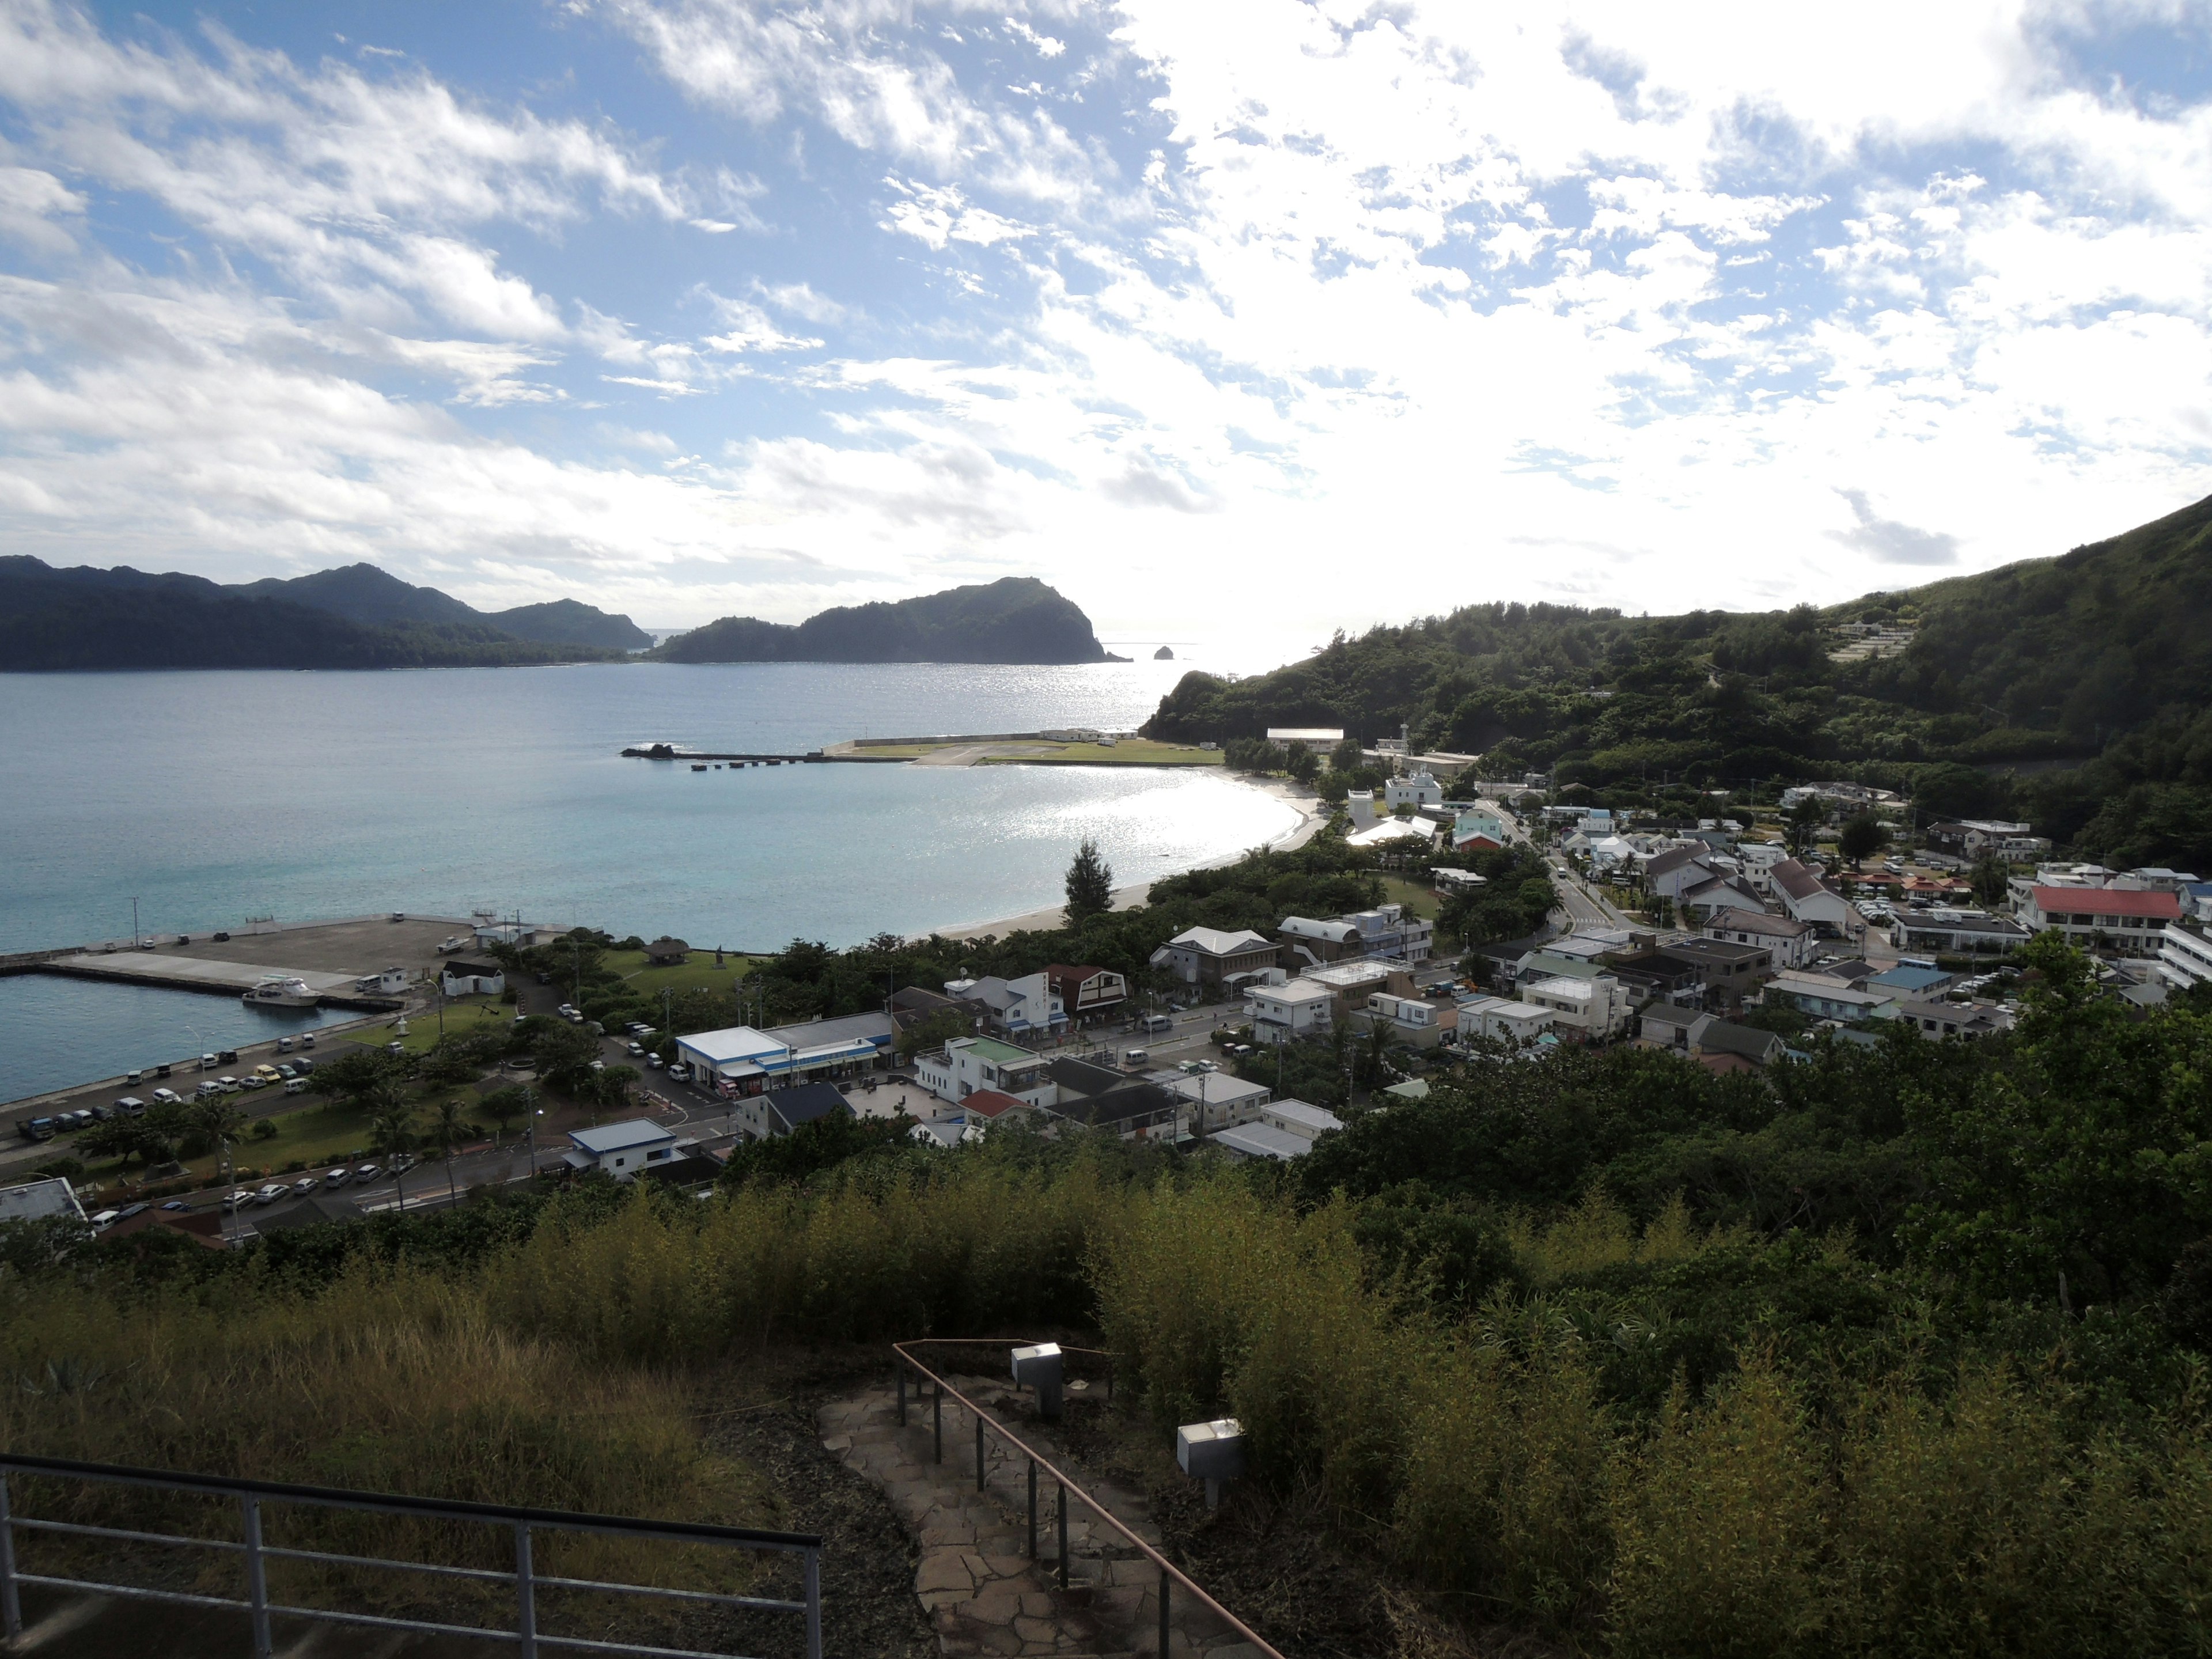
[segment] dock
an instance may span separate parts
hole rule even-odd
[[[39,963],[33,971],[157,988],[240,996],[271,975],[300,978],[316,994],[320,1005],[377,1011],[398,1006],[396,999],[361,994],[354,988],[361,975],[291,969],[202,957],[158,954],[149,951],[115,951],[53,956]]]
[[[860,755],[813,750],[800,754],[782,754],[691,750],[662,744],[623,748],[623,757],[690,763],[696,768],[712,763],[734,769],[752,767],[854,763],[887,764],[905,763],[905,757]]]

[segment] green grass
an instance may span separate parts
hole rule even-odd
[[[1434,921],[1440,907],[1439,896],[1425,883],[1401,875],[1385,873],[1381,877],[1385,894],[1385,902],[1400,903],[1410,913],[1424,920]]]
[[[404,1037],[395,1029],[398,1017],[345,1033],[345,1039],[378,1048],[397,1040],[409,1053],[427,1053],[438,1041],[441,1028],[438,1011],[434,1008],[405,1015],[409,1029]],[[444,1013],[444,1029],[448,1035],[463,1035],[483,1028],[504,1031],[518,1012],[513,1005],[501,1004],[496,998],[472,997],[447,1001]]]
[[[751,971],[764,959],[727,954],[723,966],[716,967],[712,945],[694,951],[689,961],[679,966],[650,967],[641,951],[609,951],[602,959],[635,988],[649,996],[657,996],[664,988],[681,992],[692,989],[726,991],[736,977]],[[556,973],[555,988],[560,988],[560,979]]]
[[[1092,744],[1066,744],[1049,745],[1051,752],[1035,755],[988,757],[982,763],[994,765],[1029,765],[1220,766],[1224,759],[1220,750],[1203,750],[1195,746],[1137,739],[1124,739],[1111,747]]]

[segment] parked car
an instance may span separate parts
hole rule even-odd
[[[119,1218],[121,1212],[114,1208],[100,1210],[89,1218],[90,1224],[96,1230],[104,1229]]]
[[[636,1041],[631,1041],[627,1045],[627,1052],[633,1056],[641,1056],[646,1053],[643,1045]]]
[[[228,932],[216,932],[211,936],[212,941],[221,943],[228,942],[231,937]]]
[[[294,1195],[304,1197],[315,1191],[319,1184],[318,1178],[313,1176],[305,1176],[293,1184],[291,1189]]]
[[[57,1131],[58,1125],[55,1118],[50,1115],[27,1118],[19,1121],[19,1133],[26,1139],[37,1142],[52,1139]]]
[[[124,1206],[118,1212],[116,1218],[119,1221],[145,1212],[149,1206],[146,1202],[139,1201]]]
[[[167,1212],[188,1212],[191,1206],[183,1200],[172,1200],[163,1203],[159,1206],[161,1211]]]
[[[295,1038],[289,1035],[280,1037],[277,1044],[278,1051],[283,1053],[289,1053],[295,1048]]]
[[[135,1096],[127,1095],[114,1101],[111,1112],[117,1115],[135,1116],[143,1114],[146,1109],[146,1102]],[[173,1096],[165,1090],[154,1091],[155,1098],[160,1099],[167,1094],[173,1100]]]
[[[228,1094],[236,1093],[245,1085],[237,1076],[224,1074],[216,1079],[216,1087],[218,1092]]]
[[[272,1182],[265,1184],[252,1195],[254,1202],[264,1206],[276,1202],[289,1195],[290,1189],[283,1184]]]
[[[201,1082],[194,1092],[195,1100],[204,1100],[216,1097],[226,1092],[216,1080],[210,1079]]]
[[[254,1201],[254,1194],[249,1191],[240,1189],[233,1192],[224,1198],[222,1206],[226,1212],[234,1212],[249,1206]]]
[[[303,1048],[313,1048],[316,1045],[316,1036],[311,1032],[301,1035],[300,1040],[300,1046]]]
[[[692,1075],[690,1066],[682,1061],[666,1066],[666,1073],[671,1079],[680,1083],[690,1081]],[[657,1070],[665,1064],[658,1055],[647,1056],[647,1066]]]
[[[259,1078],[264,1085],[278,1084],[284,1080],[283,1076],[274,1065],[262,1064],[255,1067],[254,1075]]]
[[[330,1170],[321,1178],[325,1188],[333,1188],[344,1185],[352,1176],[352,1170],[342,1166]]]
[[[307,1079],[295,1077],[288,1079],[283,1084],[283,1092],[289,1097],[304,1094],[307,1090],[309,1085]]]
[[[651,1054],[645,1057],[647,1066],[650,1069],[660,1070],[666,1063],[657,1054]],[[672,1067],[670,1074],[679,1081],[684,1080],[688,1074],[688,1070],[680,1073],[675,1069]]]
[[[374,1163],[368,1163],[356,1168],[353,1171],[351,1179],[356,1182],[366,1183],[378,1179],[382,1173],[379,1165]]]
[[[239,1075],[234,1080],[237,1087],[249,1091],[258,1090],[266,1085],[268,1081],[256,1071]]]
[[[153,1090],[151,1099],[154,1103],[167,1105],[182,1104],[181,1097],[175,1091],[164,1087]],[[137,1115],[135,1109],[131,1115]]]
[[[198,1069],[204,1071],[211,1071],[216,1069],[220,1062],[216,1053],[210,1052],[200,1054],[198,1061]]]
[[[291,1062],[279,1062],[275,1068],[278,1077],[288,1083],[301,1075]]]
[[[301,1077],[312,1076],[316,1069],[316,1061],[311,1059],[301,1057],[292,1062],[295,1073]]]

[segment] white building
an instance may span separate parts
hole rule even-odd
[[[1059,1092],[1048,1071],[1045,1057],[991,1038],[965,1037],[950,1040],[942,1050],[918,1056],[915,1065],[917,1082],[938,1098],[958,1103],[977,1091],[998,1091],[1034,1107],[1056,1104]]]
[[[1331,1029],[1334,994],[1328,986],[1301,979],[1279,986],[1255,986],[1246,993],[1246,1004],[1256,1041],[1272,1043],[1327,1032]]]
[[[1371,1030],[1378,1021],[1389,1024],[1398,1040],[1414,1048],[1426,1048],[1438,1046],[1443,1039],[1440,1009],[1423,999],[1379,992],[1370,994],[1360,1017],[1364,1028]]]
[[[1224,1129],[1213,1136],[1211,1143],[1224,1149],[1235,1162],[1260,1158],[1285,1163],[1311,1150],[1311,1140],[1269,1124],[1252,1122]]]
[[[2166,927],[2183,915],[2180,897],[2176,891],[2148,888],[2124,889],[2114,884],[2094,890],[2035,886],[2017,914],[2021,923],[2032,931],[2054,929],[2086,948],[2101,940],[2107,947],[2130,956],[2158,955]]]
[[[870,1013],[818,1020],[766,1030],[742,1026],[678,1036],[678,1057],[704,1081],[725,1092],[757,1089],[773,1081],[830,1075],[876,1066],[891,1053],[894,1028],[889,1014]]]
[[[1530,1042],[1553,1029],[1560,1018],[1556,1011],[1521,1001],[1486,995],[1475,995],[1458,1000],[1458,1029],[1462,1043],[1480,1038],[1502,1040],[1520,1043]]]
[[[1221,1071],[1176,1076],[1169,1086],[1189,1105],[1187,1121],[1193,1133],[1206,1133],[1259,1120],[1263,1107],[1272,1097],[1272,1090]]]
[[[1610,974],[1582,977],[1556,976],[1535,980],[1522,988],[1521,1000],[1528,1006],[1554,1013],[1559,1028],[1570,1029],[1594,1041],[1609,1038],[1625,1030],[1632,1016],[1631,998],[1627,988]]]
[[[507,981],[502,966],[495,961],[468,961],[451,957],[441,964],[441,989],[447,998],[472,994],[500,995],[505,992]]]
[[[946,995],[980,1006],[1000,1029],[1012,1033],[1055,1030],[1066,1024],[1066,1015],[1060,997],[1054,992],[1048,973],[1040,972],[1013,980],[990,975],[978,980],[950,981],[945,987]]]
[[[1385,787],[1385,807],[1393,813],[1401,806],[1418,808],[1442,805],[1444,797],[1443,787],[1431,772],[1424,770],[1388,780]]]
[[[1279,950],[1273,942],[1250,930],[1231,932],[1198,926],[1183,932],[1154,951],[1149,960],[1152,965],[1167,969],[1188,985],[1216,985],[1233,977],[1274,967]]]
[[[15,1186],[0,1188],[0,1222],[30,1221],[60,1217],[72,1217],[82,1222],[87,1217],[69,1181],[58,1177],[43,1179]]]
[[[2162,933],[2158,959],[2158,974],[2172,989],[2185,990],[2197,983],[2212,982],[2212,942],[2200,923],[2179,921],[2168,924]]]
[[[1816,941],[1815,930],[1809,925],[1788,917],[1746,909],[1727,909],[1714,914],[1702,927],[1705,937],[1733,943],[1752,945],[1768,949],[1776,969],[1802,967],[1811,963]]]
[[[603,1172],[623,1182],[633,1180],[650,1164],[672,1159],[676,1155],[677,1138],[672,1132],[647,1120],[635,1120],[570,1132],[571,1148],[563,1154],[563,1161],[572,1169]]]
[[[1772,883],[1787,915],[1816,927],[1830,927],[1838,937],[1850,939],[1863,929],[1863,921],[1843,896],[1803,864],[1795,860],[1784,860],[1773,866]]]
[[[1259,1121],[1263,1124],[1297,1135],[1310,1143],[1322,1134],[1345,1127],[1341,1120],[1331,1111],[1299,1100],[1287,1099],[1270,1102],[1261,1108]]]

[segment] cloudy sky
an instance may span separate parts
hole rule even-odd
[[[1294,654],[1330,631],[1502,597],[1670,610],[1832,599],[2065,550],[2212,491],[2212,8],[2205,4],[1498,5],[1231,0],[963,4],[910,0],[451,0],[90,7],[0,0],[0,535],[11,552],[246,579],[366,559],[487,606],[573,593],[665,627],[741,611],[775,617],[1017,573],[1054,580],[1115,637],[1235,637],[1255,659]]]

